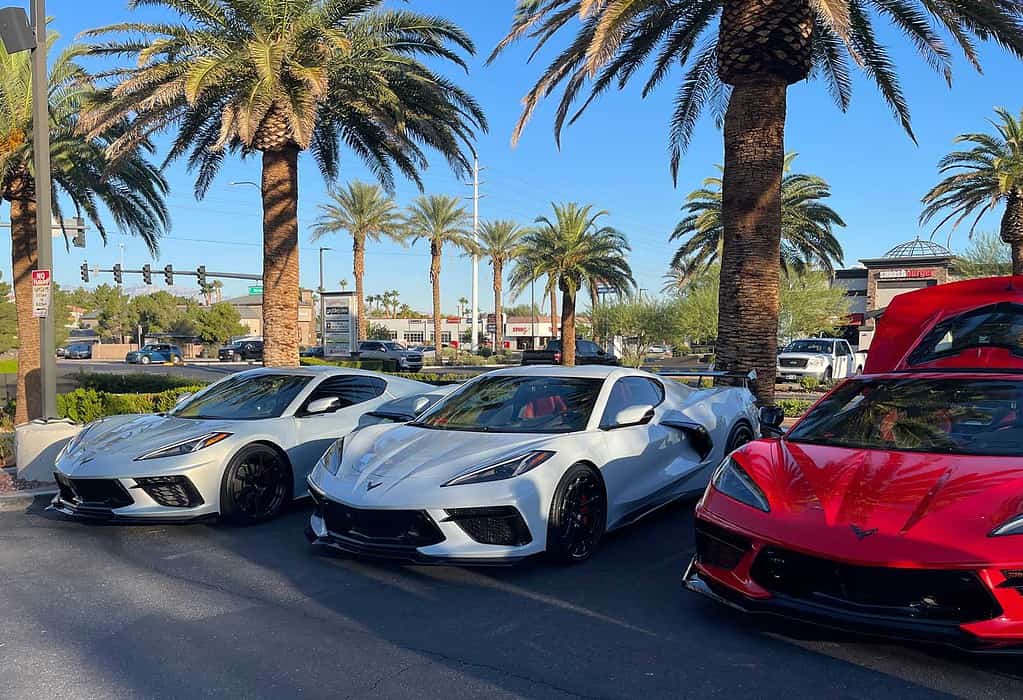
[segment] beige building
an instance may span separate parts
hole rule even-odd
[[[249,335],[261,337],[263,333],[263,325],[262,294],[256,294],[226,299],[224,301],[230,304],[239,312],[241,324],[246,327]],[[318,343],[316,315],[313,294],[312,290],[301,290],[298,311],[299,344],[305,346],[313,346]]]

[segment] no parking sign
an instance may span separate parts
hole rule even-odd
[[[33,317],[41,318],[45,318],[48,314],[51,301],[51,271],[48,269],[39,269],[32,271],[32,285]]]

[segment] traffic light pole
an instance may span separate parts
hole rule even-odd
[[[57,417],[56,385],[55,331],[52,296],[53,277],[51,176],[49,134],[47,47],[45,0],[32,0],[32,10],[31,21],[35,36],[35,47],[32,51],[32,84],[33,148],[35,172],[36,216],[36,231],[38,256],[37,269],[50,270],[51,298],[50,307],[44,317],[40,319],[40,377],[42,396],[41,406],[43,418]]]

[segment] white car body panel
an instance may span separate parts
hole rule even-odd
[[[308,367],[298,369],[254,369],[243,374],[296,374],[312,378],[279,417],[253,420],[221,420],[179,418],[171,415],[151,414],[112,416],[86,426],[81,443],[58,456],[55,466],[56,473],[74,479],[117,479],[134,500],[133,504],[91,516],[109,515],[110,519],[146,519],[189,520],[219,514],[221,485],[225,469],[233,456],[244,447],[260,441],[277,446],[287,454],[294,477],[295,498],[307,496],[307,476],[324,450],[338,437],[354,430],[363,414],[384,403],[406,395],[429,392],[436,387],[402,378],[345,368],[327,367]],[[352,375],[373,376],[388,382],[384,393],[376,398],[329,413],[298,417],[294,415],[321,382],[332,377]],[[189,478],[204,501],[200,506],[187,508],[163,506],[154,501],[134,480],[140,478],[183,474]],[[231,436],[212,446],[185,455],[139,460],[140,456],[175,443],[212,432],[229,432]],[[54,504],[55,509],[70,515],[84,515],[67,503],[61,503],[59,495]]]
[[[759,422],[755,399],[746,388],[694,389],[665,378],[632,369],[596,366],[576,367],[536,366],[508,368],[481,376],[591,377],[604,381],[584,431],[563,433],[527,433],[444,430],[410,424],[366,426],[344,438],[340,466],[333,475],[319,462],[308,480],[315,500],[323,504],[335,502],[351,508],[376,511],[426,511],[442,533],[445,541],[405,552],[409,558],[490,563],[517,560],[546,550],[547,522],[555,492],[565,472],[580,461],[598,468],[607,488],[607,530],[626,525],[647,512],[687,494],[698,494],[705,489],[713,469],[722,461],[730,433],[741,420],[758,436]],[[603,430],[600,425],[614,383],[623,377],[653,378],[664,386],[665,397],[648,424]],[[529,529],[533,541],[518,547],[479,543],[470,537],[458,524],[447,520],[446,509],[516,507]],[[441,486],[448,481],[475,469],[536,450],[552,451],[555,455],[532,470],[512,478],[484,483]],[[310,521],[310,539],[351,552],[373,552],[328,530],[320,507]],[[664,424],[668,422],[691,424],[705,429],[714,446],[702,456],[690,433]],[[438,405],[457,399],[457,391]]]

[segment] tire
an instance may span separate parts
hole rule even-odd
[[[237,353],[234,353],[232,357],[232,361],[236,362],[240,362],[243,358],[241,354]]]
[[[828,367],[825,372],[823,381],[826,383],[831,382],[833,378],[833,371],[831,367]]]
[[[583,464],[575,464],[564,474],[554,494],[548,521],[547,554],[557,562],[565,564],[579,564],[590,558],[597,548],[606,528],[607,498],[604,483],[598,472],[593,467]]]
[[[144,365],[147,365],[151,363],[151,359],[147,356],[141,356],[139,362]]]
[[[238,525],[251,525],[275,518],[287,504],[291,502],[293,494],[293,479],[291,469],[282,453],[267,444],[254,443],[244,447],[234,455],[225,470],[221,486],[220,516],[227,522]]]
[[[862,374],[863,370],[863,368],[862,366],[858,366],[856,369],[855,374],[857,375]]]
[[[741,422],[734,426],[728,438],[726,445],[725,454],[729,454],[740,447],[754,440],[755,436],[752,428],[746,422]]]
[[[173,355],[171,359],[171,363],[174,365],[182,365],[183,361],[181,357],[177,355]]]

